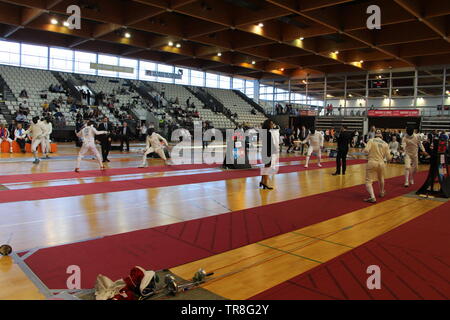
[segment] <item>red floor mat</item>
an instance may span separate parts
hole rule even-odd
[[[258,169],[251,169],[249,170],[232,170],[209,173],[205,173],[160,177],[133,179],[121,181],[101,182],[55,186],[30,188],[26,189],[6,190],[0,191],[0,203],[23,201],[29,201],[74,196],[134,190],[150,188],[173,186],[177,185],[199,183],[259,176],[261,171]],[[279,174],[295,172],[299,171],[319,169],[316,165],[312,165],[309,169],[304,169],[302,165],[287,165],[279,168]],[[366,160],[350,160],[347,165],[352,165],[366,163]],[[334,162],[324,162],[322,168],[329,168],[335,166]]]
[[[449,202],[391,231],[376,238],[369,242],[307,272],[255,296],[250,299],[255,300],[300,300],[323,299],[345,299],[364,300],[375,299],[386,300],[431,299],[450,299],[450,202]],[[381,273],[381,290],[368,290],[366,283],[369,276],[366,272],[369,265],[376,265],[380,267]]]
[[[67,172],[54,172],[30,174],[8,175],[4,175],[0,176],[0,184],[26,182],[43,181],[63,179],[73,179],[93,177],[110,176],[133,174],[139,174],[157,172],[164,172],[186,170],[190,170],[212,168],[217,168],[221,167],[221,164],[188,164],[184,165],[177,165],[169,166],[165,165],[161,166],[153,166],[145,168],[113,168],[102,171],[98,170],[88,170],[77,173],[73,171]],[[305,159],[304,155],[295,157],[286,157],[280,158],[280,162],[300,161]]]
[[[369,206],[361,200],[367,195],[363,184],[353,187],[307,197],[277,203],[159,227],[110,236],[95,240],[41,249],[28,258],[26,262],[34,272],[51,289],[65,288],[67,277],[66,270],[69,265],[79,265],[82,272],[82,288],[92,288],[97,275],[101,273],[113,279],[122,278],[134,264],[150,269],[170,268],[259,241],[329,219]],[[393,198],[409,191],[402,186],[403,176],[386,180],[386,186],[389,193],[382,201]],[[419,173],[416,181],[420,183],[424,181],[426,173]]]

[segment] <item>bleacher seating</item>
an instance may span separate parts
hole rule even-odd
[[[266,101],[262,100],[259,101],[260,106],[264,109],[267,114],[274,114],[274,107],[273,102]]]
[[[251,126],[261,126],[266,119],[266,117],[260,112],[256,110],[256,115],[252,114],[251,112],[253,108],[249,103],[244,100],[231,90],[210,88],[207,88],[206,91],[207,91],[223,104],[226,108],[230,109],[233,114],[236,113],[239,117],[235,120],[239,123],[247,123]]]
[[[103,92],[107,97],[112,94],[115,94],[116,99],[120,102],[114,104],[115,107],[118,108],[123,104],[125,105],[133,103],[133,97],[138,94],[132,94],[128,92],[129,87],[125,85],[127,80],[118,78],[113,78],[97,76],[89,75],[80,75],[83,79],[88,81],[87,85],[94,93],[98,93]],[[120,125],[120,121],[110,111],[107,106],[98,106],[103,115],[107,116],[111,122],[117,125]],[[124,94],[118,93],[123,89],[126,89],[128,93]],[[141,106],[137,106],[138,108],[142,108]]]
[[[190,104],[194,103],[196,109],[199,113],[201,120],[211,122],[212,125],[217,128],[233,128],[234,124],[224,115],[219,113],[214,113],[212,110],[204,108],[204,104],[200,100],[196,98],[194,94],[189,91],[184,87],[180,85],[162,83],[150,82],[151,86],[161,93],[163,91],[166,99],[175,101],[176,98],[178,98],[179,106],[184,109],[186,108],[186,101],[190,96]]]
[[[163,91],[165,99],[163,104],[164,108],[169,106],[168,101],[175,101],[178,97],[179,107],[186,110],[186,101],[190,96],[190,102],[194,104],[201,121],[209,121],[215,128],[234,128],[235,124],[222,113],[215,113],[211,109],[205,108],[203,103],[195,95],[182,85],[115,78],[62,72],[58,72],[55,77],[52,71],[8,66],[1,65],[0,73],[16,98],[5,101],[5,105],[12,114],[19,110],[19,103],[31,109],[27,117],[29,122],[33,116],[42,115],[42,106],[44,102],[50,103],[53,99],[58,99],[61,95],[64,101],[58,110],[64,114],[66,125],[75,127],[75,113],[70,112],[70,105],[66,103],[67,98],[66,94],[49,92],[50,85],[60,84],[57,77],[62,76],[58,79],[70,80],[77,87],[88,86],[94,94],[102,91],[107,97],[114,93],[119,103],[114,104],[117,109],[123,105],[132,104],[136,100],[132,111],[139,119],[147,119],[148,106],[144,99],[135,99],[139,94],[135,92],[119,93],[122,88],[128,89],[130,82],[137,87],[147,87],[151,95],[155,97]],[[238,115],[237,122],[242,123],[246,122],[253,126],[259,126],[266,119],[264,115],[258,111],[256,115],[251,114],[253,107],[231,90],[207,88],[209,92],[227,108]],[[174,121],[166,109],[153,107],[154,115],[158,120]],[[112,123],[119,125],[119,121],[107,106],[98,106],[101,113],[109,117]],[[20,93],[24,88],[27,92],[29,98],[19,98]],[[6,123],[5,117],[0,113],[0,123]],[[42,98],[40,94],[46,94],[48,98]]]
[[[0,68],[0,73],[10,88],[17,100],[15,101],[5,101],[5,103],[12,114],[19,110],[19,104],[29,108],[30,112],[26,118],[30,121],[35,116],[42,114],[42,104],[46,102],[49,103],[54,99],[58,99],[61,95],[65,103],[61,105],[60,110],[63,114],[67,125],[71,126],[75,125],[74,119],[71,113],[69,112],[70,108],[66,103],[67,96],[63,93],[53,93],[48,91],[50,85],[59,84],[59,81],[55,78],[51,72],[44,70],[22,68],[2,65]],[[27,92],[29,98],[20,98],[19,95],[24,88]],[[41,94],[46,94],[47,98],[41,98]]]
[[[6,126],[7,122],[3,115],[0,115],[0,122],[1,124],[5,124]]]

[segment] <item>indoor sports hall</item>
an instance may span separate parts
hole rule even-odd
[[[450,1],[434,0],[129,0],[0,0],[0,300],[450,300],[450,171]]]

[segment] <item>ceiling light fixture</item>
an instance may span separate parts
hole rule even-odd
[[[254,61],[251,62],[253,66],[254,65],[257,63]]]
[[[65,21],[64,20],[63,24],[65,27],[69,27],[70,26],[69,22]]]
[[[264,28],[264,25],[261,21],[258,25],[258,27],[262,28],[263,26]]]
[[[300,41],[303,41],[305,38],[304,37],[300,37]]]
[[[171,41],[169,41],[168,44],[169,46],[173,46],[173,42]]]
[[[124,34],[125,38],[130,38],[131,36],[132,35],[128,32],[127,32]]]
[[[50,23],[54,25],[58,24],[58,20],[54,18],[52,18],[50,22],[52,22]]]
[[[218,57],[222,56],[222,54],[220,51],[218,54],[217,52],[217,56],[220,56]]]
[[[176,48],[180,48],[181,46],[181,44],[177,43],[176,46]]]

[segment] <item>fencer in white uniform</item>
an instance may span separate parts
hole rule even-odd
[[[147,155],[154,152],[158,154],[160,158],[166,161],[166,164],[170,164],[167,159],[164,152],[164,145],[168,147],[168,143],[166,139],[154,131],[154,128],[149,128],[147,132],[146,144],[146,148],[145,148],[143,157],[143,161],[139,168],[143,168],[147,166]]]
[[[402,149],[405,154],[405,182],[404,186],[407,187],[414,184],[414,174],[417,170],[418,166],[418,159],[419,147],[422,152],[425,152],[425,149],[420,138],[418,134],[415,134],[413,128],[407,128],[407,134],[403,137],[402,144]]]
[[[323,146],[324,139],[322,134],[314,129],[311,129],[309,134],[306,139],[302,142],[303,144],[308,143],[309,143],[306,160],[305,168],[308,168],[310,158],[313,152],[317,153],[318,161],[318,166],[322,168],[321,161],[321,149]]]
[[[386,160],[389,161],[393,158],[390,153],[389,146],[386,142],[382,140],[382,134],[381,130],[376,130],[375,137],[369,140],[363,152],[368,154],[368,161],[366,169],[366,188],[370,196],[370,198],[363,200],[370,203],[376,203],[376,198],[374,193],[373,184],[374,181],[378,180],[380,188],[380,197],[385,197],[385,184],[384,179],[386,164]]]
[[[44,140],[45,140],[43,123],[39,120],[39,117],[34,117],[30,126],[26,132],[27,135],[32,139],[31,148],[33,154],[35,159],[33,163],[37,165],[40,161],[37,155],[37,149],[40,144],[44,155],[45,158],[46,156],[46,148],[44,144]]]
[[[82,146],[79,152],[75,172],[79,172],[81,160],[83,156],[89,153],[93,154],[96,158],[102,171],[104,168],[101,156],[95,144],[95,136],[100,135],[108,134],[108,131],[97,131],[94,127],[92,122],[88,120],[88,123],[78,132],[76,134],[82,141]]]
[[[45,146],[46,152],[46,158],[49,158],[48,153],[52,152],[51,151],[50,136],[52,132],[53,128],[51,121],[49,118],[45,118],[42,122],[42,124],[44,132],[44,138],[43,145]]]

